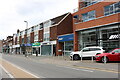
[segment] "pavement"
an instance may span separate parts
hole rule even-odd
[[[8,61],[2,59],[2,56],[0,59],[0,79],[10,80],[8,79],[12,78],[38,78],[32,74],[28,73],[27,71],[23,70],[17,66],[13,64],[8,62]],[[1,57],[1,53],[0,55]],[[33,79],[35,80],[37,79]],[[18,73],[19,73],[19,74],[18,75]]]

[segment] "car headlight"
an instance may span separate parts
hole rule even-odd
[[[70,55],[73,55],[73,53],[70,53]]]

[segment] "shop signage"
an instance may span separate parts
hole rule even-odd
[[[27,46],[28,46],[28,47],[33,45],[29,43],[24,45]]]
[[[34,42],[36,43],[32,43],[32,46],[40,46],[40,42]]]
[[[20,45],[13,45],[13,48],[20,47]]]
[[[120,38],[120,34],[116,34],[118,35],[112,35],[108,38],[111,39],[116,39]]]
[[[62,42],[69,41],[73,41],[74,39],[74,34],[69,34],[67,35],[59,36],[58,38],[58,42]]]

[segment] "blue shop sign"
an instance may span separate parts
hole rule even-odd
[[[28,47],[33,45],[31,44],[27,43],[29,44],[25,44],[25,46],[29,46]]]
[[[74,39],[74,34],[67,34],[69,35],[58,36],[58,42],[62,42],[69,41],[73,41]]]

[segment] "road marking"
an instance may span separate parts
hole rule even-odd
[[[70,66],[64,66],[60,65],[62,66],[55,65],[58,67],[66,68],[76,70],[89,72],[94,72],[92,70],[80,69],[74,68]]]
[[[21,68],[14,64],[4,59],[3,60],[9,63],[13,66],[22,71],[27,73],[28,74],[29,74],[36,78],[46,78],[41,76],[39,77],[33,74],[28,71],[24,70],[26,69]]]
[[[10,78],[15,78],[11,75],[13,74],[10,74],[0,63],[0,66]]]
[[[120,72],[112,70],[102,69],[98,68],[86,67],[77,66],[73,65],[77,68],[79,68],[88,69],[100,71],[108,72],[117,73],[117,74],[120,73]]]

